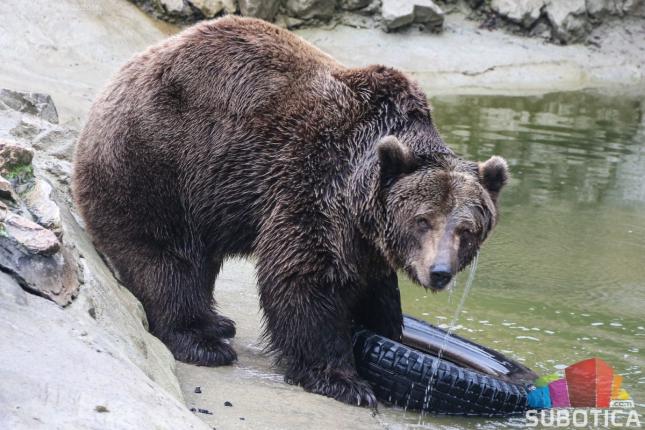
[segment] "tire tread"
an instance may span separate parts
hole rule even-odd
[[[521,415],[527,410],[527,387],[511,383],[461,367],[449,362],[421,352],[366,330],[360,330],[354,336],[354,352],[358,373],[371,384],[377,397],[384,402],[409,409],[445,415],[487,416],[491,417]],[[433,387],[426,398],[426,388],[430,383]]]

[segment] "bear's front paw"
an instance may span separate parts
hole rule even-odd
[[[348,404],[362,406],[376,407],[377,401],[372,389],[368,383],[363,380],[352,370],[347,370],[333,369],[322,372],[311,372],[299,378],[286,377],[287,382],[300,384],[306,391],[327,396]]]
[[[237,360],[237,355],[233,348],[225,341],[207,335],[199,331],[175,331],[164,337],[164,341],[173,354],[176,359],[183,362],[203,366],[216,366],[227,365]]]

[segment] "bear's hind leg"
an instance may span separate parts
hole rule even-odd
[[[216,366],[229,364],[237,359],[236,353],[225,339],[235,336],[235,326],[233,321],[216,313],[214,309],[213,291],[215,278],[221,266],[220,262],[213,263],[210,259],[198,252],[181,250],[163,250],[138,247],[118,262],[117,266],[124,282],[142,302],[148,318],[151,333],[161,339],[171,351],[177,360],[197,365]]]

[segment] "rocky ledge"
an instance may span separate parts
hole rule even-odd
[[[355,27],[368,28],[378,27],[386,31],[395,31],[413,26],[432,32],[442,32],[446,13],[462,13],[480,22],[482,28],[493,29],[500,27],[515,33],[543,38],[558,43],[565,44],[585,41],[593,28],[604,21],[630,16],[645,18],[645,0],[131,0],[147,12],[160,19],[174,23],[190,23],[203,19],[208,19],[227,14],[239,14],[264,19],[288,28],[311,26],[343,24]]]
[[[141,304],[118,282],[94,248],[71,208],[69,186],[72,150],[78,131],[59,124],[57,111],[50,97],[45,94],[20,92],[2,89],[0,93],[0,337],[3,343],[0,352],[0,429],[68,428],[83,429],[182,428],[199,429],[208,428],[187,409],[175,373],[175,361],[165,346],[148,333],[146,318]]]

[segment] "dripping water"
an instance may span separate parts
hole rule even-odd
[[[448,302],[451,306],[452,304],[453,293],[456,288],[456,275],[451,282],[448,287]]]
[[[473,283],[477,267],[479,254],[477,252],[470,266],[470,270],[462,296],[443,338],[437,355],[437,359],[433,363],[432,372],[428,383],[425,389],[424,399],[422,405],[422,410],[419,416],[419,425],[425,413],[425,410],[429,405],[432,398],[432,391],[434,387],[435,379],[439,367],[439,363],[442,358],[444,349],[447,339],[452,333],[457,324],[460,315],[463,309],[467,296],[468,296]]]

